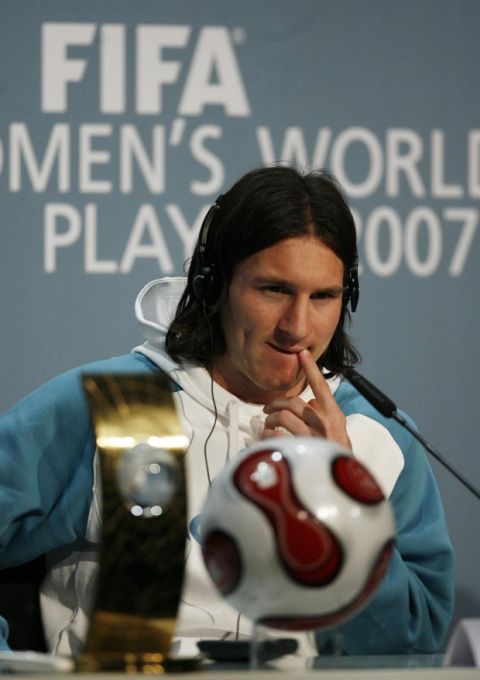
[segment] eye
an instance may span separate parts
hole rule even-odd
[[[339,296],[330,291],[320,291],[316,293],[315,293],[310,297],[315,300],[324,300],[333,299]]]
[[[287,294],[289,293],[288,289],[284,286],[277,284],[267,284],[263,286],[262,285],[262,290],[267,293],[277,294],[278,295]]]
[[[343,291],[339,290],[332,290],[326,289],[328,290],[318,291],[316,293],[312,294],[311,299],[314,300],[322,301],[335,300],[342,296]]]

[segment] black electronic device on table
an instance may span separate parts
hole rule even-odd
[[[216,662],[243,663],[249,662],[254,648],[253,644],[251,640],[207,640],[200,640],[197,644],[200,651],[209,659]],[[285,655],[296,653],[298,646],[297,640],[292,638],[280,638],[276,639],[262,640],[255,644],[255,652],[258,662],[262,663],[273,660]]]

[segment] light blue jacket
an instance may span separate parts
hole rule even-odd
[[[57,377],[18,403],[0,419],[0,569],[23,563],[51,550],[84,538],[92,498],[94,441],[80,378],[83,372],[155,372],[159,368],[141,353],[132,354],[90,364]],[[371,602],[357,615],[343,625],[343,643],[346,653],[353,654],[435,653],[442,648],[450,622],[453,603],[453,554],[436,483],[424,452],[414,439],[394,422],[383,418],[347,383],[342,383],[335,393],[335,398],[346,415],[360,413],[378,421],[390,432],[402,451],[405,463],[390,498],[395,513],[397,534],[394,552],[387,574]],[[0,648],[7,648],[7,624],[0,616]]]

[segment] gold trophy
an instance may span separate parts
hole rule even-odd
[[[182,431],[174,405],[169,380],[163,373],[142,375],[102,374],[84,376],[84,386],[93,424],[101,465],[103,505],[103,529],[97,590],[84,652],[77,662],[80,671],[118,670],[150,673],[159,673],[179,665],[167,658],[174,631],[184,572],[186,535],[186,495],[184,457],[188,442]]]

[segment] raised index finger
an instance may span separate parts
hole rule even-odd
[[[307,380],[313,392],[315,397],[319,404],[325,406],[332,401],[333,397],[329,386],[326,380],[322,374],[312,355],[308,350],[304,349],[299,354],[299,360],[305,374]]]

